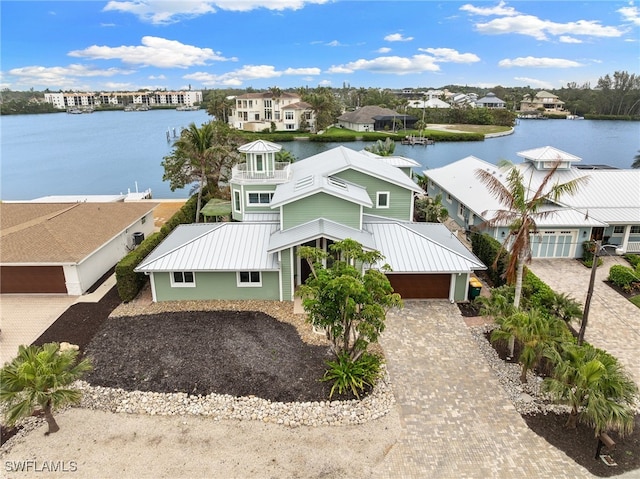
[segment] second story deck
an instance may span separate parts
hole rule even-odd
[[[249,170],[246,163],[237,164],[232,169],[232,181],[247,183],[282,183],[288,181],[290,178],[290,162],[274,162],[274,170],[257,171]]]

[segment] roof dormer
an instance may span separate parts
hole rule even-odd
[[[571,168],[573,164],[581,161],[581,158],[563,151],[550,146],[547,146],[528,150],[516,153],[519,156],[524,158],[525,162],[532,164],[536,170],[550,170],[559,162],[557,169],[560,170],[567,170]]]

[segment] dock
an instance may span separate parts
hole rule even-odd
[[[426,137],[407,136],[401,140],[401,144],[406,145],[418,145],[422,146],[433,145],[435,141]]]

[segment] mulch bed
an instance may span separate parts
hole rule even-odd
[[[175,391],[204,393],[210,389],[223,394],[269,396],[273,398],[327,398],[329,384],[318,381],[324,372],[324,360],[329,358],[326,347],[311,346],[300,341],[295,329],[261,313],[224,312],[190,313],[169,313],[153,316],[106,319],[120,301],[115,287],[98,303],[76,304],[67,310],[34,344],[56,341],[67,341],[80,346],[81,351],[93,357],[95,370],[88,379],[92,384],[114,385],[128,389]],[[597,442],[591,429],[580,424],[576,431],[563,428],[566,417],[541,414],[523,417],[530,429],[595,475],[603,478],[640,469],[640,424],[637,416],[634,433],[622,439],[611,433],[618,446],[611,454],[619,466],[609,467],[594,458]]]

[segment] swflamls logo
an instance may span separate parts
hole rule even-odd
[[[76,461],[46,460],[16,460],[12,461],[5,461],[5,472],[75,472],[79,469]]]

